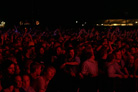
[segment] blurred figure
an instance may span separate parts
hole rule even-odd
[[[128,89],[126,91],[134,92],[135,90],[135,84],[136,80],[134,79],[135,69],[135,60],[134,56],[130,55],[128,57],[128,61],[126,65],[127,70],[128,70],[129,77],[125,82],[125,86],[126,84],[125,88],[126,86],[128,87],[124,89]]]
[[[19,65],[17,63],[15,66],[15,74],[18,75],[19,75],[21,71]]]
[[[37,62],[33,62],[30,67],[30,70],[31,74],[30,72],[31,78],[31,85],[34,89],[36,92],[39,92],[40,89],[38,85],[40,84],[41,76],[40,76],[42,69],[42,68],[41,64]]]
[[[35,92],[35,91],[30,85],[30,79],[29,75],[23,75],[22,78],[22,89],[26,92]]]
[[[13,92],[14,91],[14,87],[13,84],[8,87],[8,88],[1,90],[1,92]]]
[[[64,63],[65,59],[65,54],[63,54],[63,51],[61,46],[57,46],[55,49],[55,53],[51,56],[51,63],[56,69],[58,73],[59,70],[61,65]]]
[[[95,61],[95,57],[93,51],[93,49],[91,45],[87,45],[84,50],[85,55],[86,59],[82,64],[80,74],[79,73],[81,80],[82,78],[80,88],[80,92],[97,92],[98,88],[98,79],[97,81],[98,73],[98,63],[99,62]]]
[[[46,63],[47,59],[45,51],[45,49],[41,46],[42,47],[38,48],[38,50],[36,58],[39,63]]]
[[[56,70],[53,66],[49,66],[44,69],[44,73],[41,77],[39,83],[40,81],[39,86],[40,87],[39,90],[40,88],[39,92],[41,91],[42,92],[56,92],[56,86],[51,83],[51,81],[55,75],[56,74]],[[49,85],[50,82],[51,85]],[[53,88],[54,86],[54,90]],[[48,87],[48,91],[47,89]]]
[[[113,78],[117,78],[115,77],[122,78],[123,78],[124,73],[120,71],[122,70],[118,69],[117,69],[116,65],[115,56],[116,55],[112,54],[108,56],[108,59],[106,64],[107,68],[108,77]],[[118,66],[118,68],[119,68],[119,67]]]
[[[128,71],[129,77],[132,78],[134,77],[135,66],[134,63],[135,65],[135,60],[134,56],[130,55],[128,57],[128,63],[127,61],[126,67]]]
[[[15,69],[15,65],[12,61],[8,60],[5,60],[2,65],[2,74],[1,85],[4,91],[4,89],[9,89],[11,87],[12,89],[13,83],[14,79],[13,81],[14,77]]]
[[[24,66],[24,70],[23,68],[24,73],[29,74],[30,74],[30,67],[33,62],[33,60],[31,59],[27,59],[26,61],[25,59]]]
[[[116,91],[122,91],[126,89],[125,86],[125,81],[121,78],[123,78],[127,79],[129,75],[128,71],[125,65],[125,63],[122,59],[122,55],[120,50],[116,50],[113,52],[113,56],[112,57],[114,58],[112,58],[108,61],[107,68],[108,77],[110,78],[110,82],[113,88],[112,87],[112,92],[113,90]]]
[[[22,92],[22,88],[21,90],[22,84],[22,79],[20,75],[17,75],[16,77],[15,75],[14,84],[15,82],[14,87],[14,92]]]
[[[77,57],[73,47],[70,47],[67,52],[67,56],[64,64],[60,66],[62,67],[60,68],[64,68],[66,73],[67,73],[73,77],[77,76],[79,71],[78,68],[79,70],[80,58],[78,56]]]
[[[78,85],[78,80],[79,72],[79,68],[80,62],[81,62],[79,57],[75,55],[77,54],[76,53],[73,47],[69,47],[67,51],[67,56],[65,60],[65,63],[61,65],[61,67],[64,71],[64,77],[65,75],[64,80],[62,78],[62,81],[64,81],[66,85],[67,88],[64,90],[67,90],[71,92],[73,92],[77,91]]]

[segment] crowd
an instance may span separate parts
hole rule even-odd
[[[0,44],[0,92],[126,92],[138,92],[138,33],[138,28],[105,27],[79,28],[61,28],[49,29],[48,27],[44,28],[38,27],[28,27],[14,26],[7,29],[0,29],[0,37],[1,35]]]

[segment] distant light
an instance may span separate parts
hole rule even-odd
[[[0,27],[4,27],[6,23],[7,22],[1,21]]]
[[[75,22],[78,23],[78,21]]]
[[[103,24],[103,26],[110,26],[110,24]]]
[[[2,20],[1,24],[5,25],[5,22],[3,21]]]
[[[39,25],[41,23],[38,21],[36,21],[36,25]]]
[[[115,23],[115,24],[112,25],[117,26],[119,25]]]
[[[84,24],[81,25],[84,26]]]
[[[102,23],[101,25],[103,25]]]
[[[126,25],[130,26],[134,26],[133,25],[132,23],[130,23]]]
[[[88,22],[83,23],[86,24]]]
[[[24,23],[24,25],[31,25],[29,24],[31,23],[28,22]]]
[[[23,25],[23,22],[21,21],[18,23],[21,25]]]
[[[134,23],[138,23],[137,21]]]
[[[121,24],[121,26],[126,26],[126,24]]]

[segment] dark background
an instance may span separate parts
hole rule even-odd
[[[136,2],[128,1],[121,2],[119,1],[77,1],[55,1],[49,0],[51,1],[41,0],[17,0],[19,1],[11,0],[2,0],[0,4],[1,9],[0,12],[0,20],[4,20],[9,23],[15,23],[20,21],[21,20],[40,20],[41,23],[46,24],[70,24],[75,23],[76,20],[83,22],[85,21],[90,24],[91,23],[93,23],[98,20],[103,19],[107,19],[114,18],[112,19],[119,18],[130,18],[128,19],[138,18],[138,6]]]

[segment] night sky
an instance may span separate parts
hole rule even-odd
[[[40,20],[45,23],[62,23],[60,24],[72,23],[76,21],[76,20],[81,21],[85,21],[90,22],[95,21],[100,19],[117,18],[138,18],[138,7],[137,3],[133,2],[128,2],[126,1],[122,3],[122,2],[113,1],[109,2],[103,1],[77,1],[57,1],[33,0],[17,0],[19,1],[11,0],[12,1],[7,0],[3,0],[0,4],[1,5],[0,20],[12,21],[27,20],[32,19],[36,19]]]

